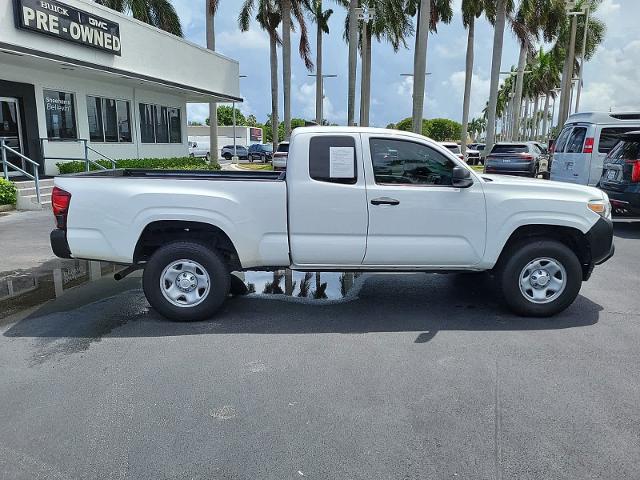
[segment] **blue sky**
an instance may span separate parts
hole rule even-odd
[[[640,110],[640,95],[636,92],[640,81],[640,36],[636,22],[640,15],[640,3],[636,0],[604,0],[597,14],[609,27],[605,41],[592,61],[586,66],[583,105],[585,110]],[[222,0],[216,22],[217,50],[225,55],[239,60],[241,72],[248,77],[241,80],[241,93],[245,101],[241,108],[245,114],[253,114],[263,122],[270,110],[269,62],[268,38],[254,22],[249,32],[240,32],[236,23],[241,1]],[[466,37],[459,12],[461,0],[453,0],[455,15],[450,25],[440,25],[437,34],[430,35],[428,49],[428,71],[433,73],[427,78],[425,118],[445,117],[460,121],[461,117]],[[371,125],[385,126],[411,115],[411,78],[399,75],[412,72],[414,38],[409,38],[409,48],[395,52],[387,43],[373,43]],[[338,124],[346,124],[347,80],[347,46],[341,37],[346,11],[331,0],[324,0],[324,8],[332,8],[334,13],[330,21],[330,34],[325,37],[324,71],[328,74],[337,74],[338,78],[325,80],[325,117]],[[479,116],[488,96],[493,29],[481,18],[476,27],[476,52],[470,115]],[[292,69],[292,116],[310,119],[315,116],[315,82],[298,57],[294,55]],[[181,19],[186,39],[199,44],[205,45],[204,0],[172,0]],[[507,70],[518,61],[518,48],[513,35],[507,29],[501,70]],[[202,121],[209,113],[206,105],[189,105],[189,119]],[[315,38],[315,25],[310,23],[309,27]]]

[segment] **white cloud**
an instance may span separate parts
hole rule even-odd
[[[269,50],[269,37],[265,32],[254,27],[245,32],[242,32],[237,29],[230,31],[224,31],[216,35],[216,48],[232,54],[235,51],[240,49],[263,50]]]
[[[481,115],[489,95],[490,85],[490,79],[481,77],[474,73],[472,76],[470,104],[470,117],[476,117]],[[456,99],[456,105],[462,112],[462,106],[464,93],[465,79],[465,71],[457,71],[450,75],[449,79],[443,82],[444,86],[451,88],[453,95],[450,97]]]
[[[189,103],[187,106],[187,120],[191,122],[193,121],[198,122],[204,123],[209,116],[209,104]]]
[[[315,112],[316,90],[315,82],[310,83],[305,83],[298,87],[293,86],[294,98],[299,107],[298,111],[302,112],[304,118],[310,120],[315,118]],[[341,124],[346,123],[347,114],[345,110],[337,110],[328,96],[325,88],[323,103],[323,117],[330,122]]]
[[[621,47],[617,48],[600,48],[592,60],[585,68],[585,83],[580,110],[595,110],[608,111],[609,109],[621,111],[640,110],[640,98],[637,92],[637,87],[640,83],[640,70],[638,66],[640,62],[640,40],[634,40]]]

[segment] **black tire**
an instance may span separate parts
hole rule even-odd
[[[166,318],[176,321],[198,321],[207,319],[213,316],[220,307],[229,293],[230,285],[230,275],[221,255],[205,245],[198,243],[181,241],[168,244],[157,250],[151,257],[145,266],[143,278],[143,289],[146,297],[153,308]],[[174,262],[180,260],[190,260],[202,266],[209,278],[209,289],[196,306],[181,306],[173,304],[166,298],[161,286],[161,278],[165,269]]]
[[[230,153],[226,153],[222,156],[228,161],[232,159],[232,155]]]
[[[206,161],[209,162],[210,160],[210,154],[208,151],[205,156]]]
[[[546,317],[554,315],[564,310],[573,303],[580,290],[583,276],[582,268],[579,260],[572,250],[562,243],[554,240],[536,239],[527,239],[516,243],[504,252],[496,269],[497,280],[503,299],[511,310],[518,315],[530,317]],[[547,303],[537,303],[526,296],[521,289],[520,282],[521,274],[526,274],[524,270],[529,264],[538,259],[551,259],[564,268],[564,272],[558,272],[556,278],[564,281],[564,290],[547,296],[550,300],[541,300]],[[532,287],[526,292],[535,293]]]

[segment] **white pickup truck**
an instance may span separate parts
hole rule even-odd
[[[58,228],[51,233],[52,250],[60,257],[100,260],[129,265],[119,276],[144,267],[143,286],[148,301],[159,313],[174,320],[200,320],[212,316],[229,294],[232,271],[289,268],[304,271],[492,272],[496,287],[512,310],[524,316],[550,316],[570,306],[595,266],[613,255],[613,233],[608,196],[596,188],[547,181],[476,173],[445,148],[420,135],[384,129],[341,127],[309,127],[294,129],[286,172],[222,172],[118,170],[56,176],[52,202]]]

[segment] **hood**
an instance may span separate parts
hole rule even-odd
[[[541,193],[547,191],[564,192],[568,193],[573,192],[582,196],[587,196],[594,200],[606,198],[605,193],[596,188],[572,183],[559,182],[555,181],[533,178],[521,177],[506,175],[478,174],[481,178],[488,182],[488,184],[497,186],[501,185],[518,186],[534,189],[539,189]]]

